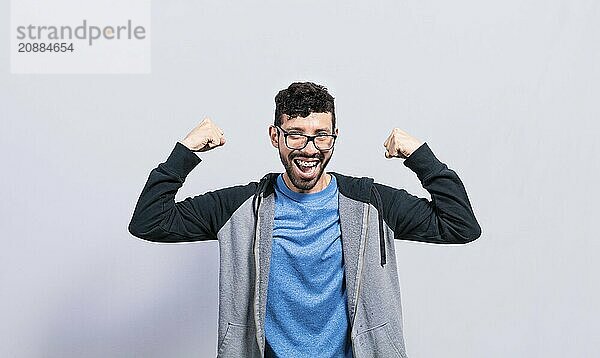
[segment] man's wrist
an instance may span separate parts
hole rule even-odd
[[[173,172],[177,174],[183,179],[202,161],[193,151],[191,151],[182,143],[178,141],[164,164],[166,166],[170,168],[172,173]]]
[[[418,178],[422,181],[429,177],[433,173],[438,172],[444,168],[445,164],[439,161],[425,141],[421,146],[414,151],[411,156],[404,160],[403,164],[417,174]]]
[[[406,157],[408,158],[409,157],[417,150],[421,147],[423,146],[424,142],[419,142],[417,146],[416,144],[416,148],[415,146]]]
[[[180,143],[184,146],[191,151],[193,151],[192,148],[191,144],[184,139],[185,140],[177,141]]]

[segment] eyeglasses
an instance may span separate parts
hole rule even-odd
[[[279,126],[276,126],[276,128],[280,129],[284,136],[284,141],[286,145],[289,149],[295,150],[299,150],[304,149],[309,142],[312,141],[316,148],[321,151],[325,151],[330,150],[334,146],[337,135],[331,134],[319,134],[312,136],[299,133],[289,133]]]

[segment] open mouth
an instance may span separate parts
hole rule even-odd
[[[314,158],[312,159],[294,159],[293,161],[298,172],[300,176],[304,179],[311,179],[315,177],[317,173],[317,169],[320,162],[319,159]]]

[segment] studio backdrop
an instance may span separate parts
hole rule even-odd
[[[356,176],[367,176],[427,199],[429,195],[401,159],[385,159],[383,142],[395,126],[426,142],[439,159],[460,174],[483,232],[481,238],[467,245],[441,245],[396,241],[407,353],[414,358],[589,357],[598,356],[600,286],[595,273],[600,271],[598,221],[600,82],[600,4],[594,0],[422,1],[148,1],[98,2],[4,0],[0,1],[0,143],[2,155],[0,217],[0,357],[35,358],[211,357],[217,354],[218,242],[156,244],[136,238],[126,230],[137,200],[151,170],[164,161],[177,143],[207,115],[225,131],[227,144],[204,155],[177,195],[177,201],[223,187],[258,180],[267,172],[283,171],[277,152],[268,142],[268,127],[274,119],[274,95],[294,81],[310,81],[324,85],[335,98],[339,136],[329,170]]]

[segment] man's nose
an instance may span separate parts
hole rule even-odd
[[[314,141],[315,140],[309,140],[306,146],[305,145],[304,151],[311,154],[318,153],[319,151],[316,147]]]

